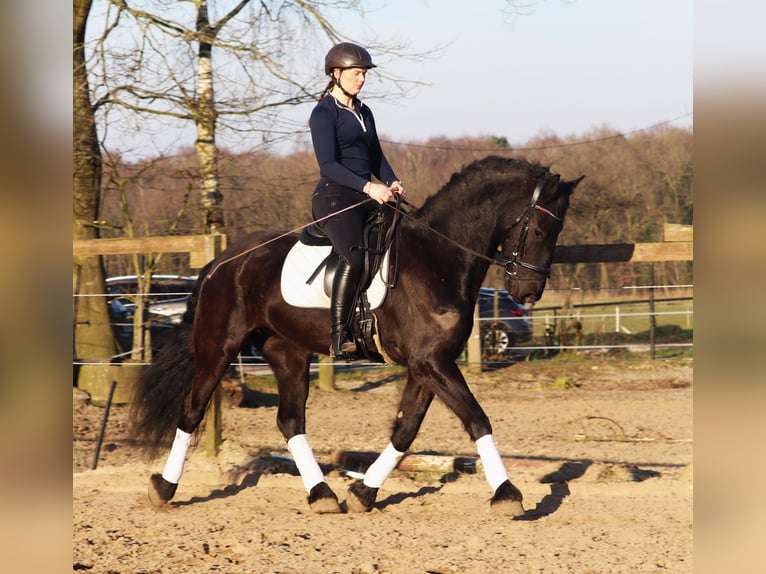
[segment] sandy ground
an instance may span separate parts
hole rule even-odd
[[[149,473],[161,470],[164,459],[148,465],[126,438],[127,407],[112,406],[96,471],[91,468],[104,410],[75,392],[73,402],[73,571],[108,573],[452,573],[594,573],[693,572],[692,361],[577,361],[529,361],[484,373],[468,373],[465,377],[493,423],[494,435],[514,483],[524,494],[525,516],[514,520],[491,513],[488,501],[492,493],[482,473],[395,471],[381,490],[375,508],[367,514],[314,515],[307,505],[306,495],[275,424],[277,396],[266,386],[261,391],[243,390],[234,379],[224,386],[223,444],[216,460],[206,457],[202,443],[192,453],[174,500],[166,510],[150,508],[146,494]],[[329,483],[342,501],[352,478],[332,464],[334,451],[380,451],[386,444],[404,378],[400,370],[362,372],[339,379],[336,393],[312,389],[308,407],[308,434]],[[410,452],[417,454],[475,458],[475,449],[455,417],[436,400]]]

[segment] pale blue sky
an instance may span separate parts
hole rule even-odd
[[[434,136],[461,137],[503,136],[516,147],[543,133],[580,137],[603,125],[627,133],[667,121],[679,127],[693,124],[693,0],[529,0],[530,7],[522,14],[513,14],[504,0],[365,0],[362,4],[365,16],[342,10],[332,15],[332,24],[341,33],[366,44],[400,42],[418,54],[442,47],[432,57],[409,60],[371,51],[383,74],[423,83],[401,99],[380,99],[381,91],[393,89],[372,72],[361,95],[374,111],[381,139],[397,142],[423,142]],[[191,147],[195,136],[191,123],[176,130],[167,129],[117,134],[126,158],[170,152],[169,146]],[[281,129],[301,129],[303,134],[273,149],[289,152],[295,144],[310,145],[306,121],[314,104],[284,110],[287,121]],[[301,52],[299,66],[317,70],[317,92],[324,86],[322,71],[324,54],[330,45],[309,45],[296,38],[295,49]],[[217,140],[221,147],[239,152],[259,147],[260,135],[241,133],[234,141],[222,129]]]
[[[673,125],[689,125],[693,111],[692,72],[697,92],[720,88],[761,94],[766,86],[766,36],[761,29],[766,18],[766,4],[749,0],[534,0],[532,13],[510,19],[503,15],[504,0],[366,0],[364,5],[377,8],[367,19],[368,33],[373,27],[381,38],[396,37],[411,44],[414,50],[424,50],[436,44],[448,45],[439,59],[420,63],[384,61],[387,71],[429,83],[398,104],[370,100],[384,136],[396,141],[423,140],[435,135],[503,135],[516,144],[547,130],[562,135],[579,135],[603,123],[626,132],[687,115]],[[18,78],[27,109],[34,110],[34,128],[68,135],[71,119],[71,81],[68,24],[72,14],[67,4],[45,0],[42,13],[37,2],[11,3],[19,33],[33,40],[18,55],[21,70],[35,71]],[[471,47],[487,44],[503,56],[499,62],[481,59],[469,67],[466,57]],[[193,142],[193,128],[176,140]],[[308,108],[300,113],[302,123],[306,119]]]
[[[537,0],[525,14],[511,15],[504,0],[379,0],[360,28],[356,20],[334,22],[342,31],[363,38],[376,34],[382,41],[391,38],[408,43],[413,51],[424,51],[436,45],[444,46],[437,57],[419,62],[375,58],[387,72],[429,84],[416,89],[399,102],[375,101],[374,92],[381,89],[372,76],[366,88],[382,137],[396,141],[424,140],[432,136],[504,136],[515,145],[543,132],[552,132],[562,136],[579,135],[603,124],[627,132],[672,119],[677,126],[690,126],[693,120],[693,0]]]

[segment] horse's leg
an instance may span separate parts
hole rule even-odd
[[[401,398],[398,412],[394,423],[390,443],[367,470],[363,479],[356,481],[349,487],[346,500],[348,509],[353,512],[365,512],[371,509],[375,501],[379,489],[394,469],[415,438],[434,396],[433,392],[420,384],[410,374]]]
[[[410,376],[434,392],[442,401],[461,421],[476,447],[485,472],[485,476],[493,491],[493,496],[490,503],[493,511],[506,515],[519,516],[524,514],[521,492],[510,482],[507,471],[494,441],[491,424],[483,410],[474,397],[456,364],[450,360],[441,360],[437,358],[433,360],[411,361],[409,367]]]
[[[191,389],[183,404],[171,450],[161,474],[155,473],[150,478],[148,496],[153,505],[161,507],[173,498],[183,472],[193,433],[201,423],[212,394],[228,366],[238,352],[241,340],[233,326],[216,321],[208,323],[200,316],[195,328],[194,376]],[[220,332],[220,337],[216,337],[215,326],[226,329],[226,333]],[[205,336],[196,336],[201,332]]]
[[[426,381],[432,383],[434,392],[456,415],[462,422],[471,439],[476,444],[477,452],[484,468],[485,477],[493,490],[493,496],[490,503],[492,510],[501,514],[516,516],[523,515],[522,494],[510,481],[506,469],[493,438],[491,425],[488,418],[470,390],[461,372],[454,361],[446,361],[423,362],[412,369]]]
[[[293,457],[308,495],[308,502],[312,510],[318,513],[340,513],[341,509],[336,495],[325,481],[323,473],[317,462],[307,437],[305,423],[305,407],[308,395],[309,381],[309,367],[312,353],[281,338],[271,337],[262,350],[264,357],[268,360],[278,382],[279,400],[277,419],[277,426],[287,441],[288,449]]]

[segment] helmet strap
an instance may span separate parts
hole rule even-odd
[[[345,96],[349,97],[353,100],[356,96],[355,96],[347,91],[345,89],[342,85],[340,81],[340,73],[338,78],[336,79],[333,73],[332,76],[334,84],[338,86]],[[344,68],[338,68],[338,70],[342,73],[343,69]]]

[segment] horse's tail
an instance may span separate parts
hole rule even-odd
[[[160,347],[151,362],[138,381],[133,394],[130,413],[131,435],[137,445],[141,446],[151,461],[159,455],[161,447],[169,446],[174,436],[184,403],[192,388],[194,371],[194,359],[192,343],[192,335],[198,297],[199,281],[194,288],[181,323],[165,334]]]

